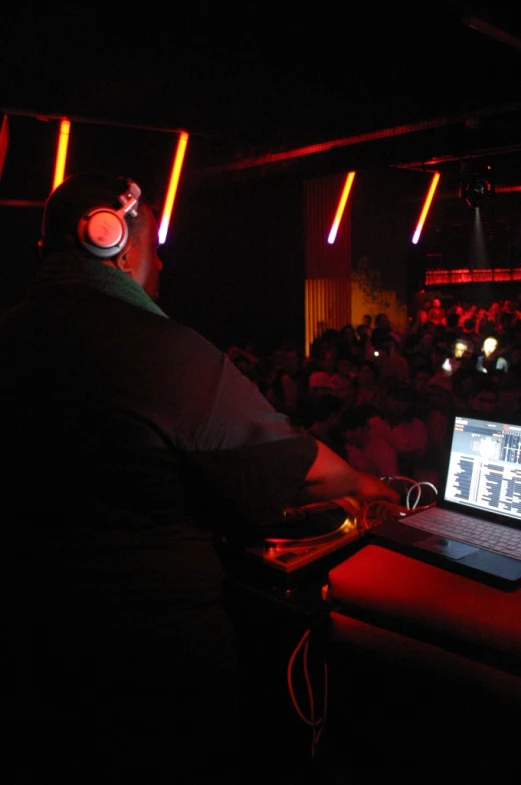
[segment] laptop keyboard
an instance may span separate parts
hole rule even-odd
[[[521,530],[511,528],[507,526],[489,522],[435,507],[423,513],[414,514],[400,519],[400,523],[437,535],[448,538],[521,560]]]

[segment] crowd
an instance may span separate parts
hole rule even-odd
[[[453,412],[486,411],[504,416],[511,422],[521,421],[521,295],[515,300],[494,301],[487,309],[472,303],[459,302],[444,308],[439,298],[424,299],[403,332],[395,330],[387,314],[366,315],[360,325],[345,324],[341,329],[327,329],[315,339],[307,356],[302,356],[294,345],[279,345],[271,354],[257,357],[252,344],[230,347],[228,354],[278,411],[286,413],[294,423],[307,430],[347,460],[355,468],[383,477],[398,475],[437,483],[442,469],[449,424]]]

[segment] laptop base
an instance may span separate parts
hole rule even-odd
[[[454,540],[436,535],[401,524],[398,520],[389,519],[368,529],[364,535],[368,541],[374,543],[449,571],[508,592],[516,591],[521,585],[521,561],[483,549],[466,545]]]

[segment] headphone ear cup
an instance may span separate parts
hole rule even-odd
[[[128,228],[125,218],[110,208],[104,207],[93,210],[82,216],[78,224],[78,237],[80,242],[90,253],[99,258],[110,258],[117,255],[126,246],[128,239]]]

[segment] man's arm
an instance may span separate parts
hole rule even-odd
[[[307,474],[303,494],[303,503],[314,502],[346,496],[356,497],[359,501],[364,500],[382,499],[397,503],[399,498],[397,492],[390,487],[376,476],[356,471],[338,455],[323,443],[317,440],[317,452],[316,457]]]

